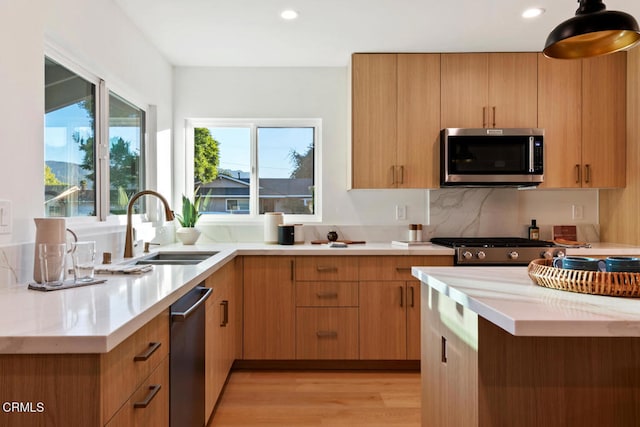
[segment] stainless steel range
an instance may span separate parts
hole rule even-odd
[[[455,249],[454,265],[494,266],[519,265],[528,265],[533,259],[548,258],[565,255],[565,249],[557,246],[552,242],[519,238],[502,237],[496,238],[471,238],[458,237],[454,238],[432,238],[431,243]]]

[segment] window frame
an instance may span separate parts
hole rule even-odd
[[[65,217],[67,224],[80,226],[98,223],[123,223],[126,214],[118,215],[110,213],[109,199],[110,183],[109,175],[110,163],[109,117],[109,100],[110,94],[114,94],[131,105],[143,111],[143,124],[144,128],[141,134],[141,188],[145,188],[149,181],[148,170],[150,135],[148,131],[150,105],[140,101],[141,97],[111,79],[108,83],[98,75],[100,74],[91,71],[71,55],[50,41],[46,41],[43,56],[43,63],[47,58],[59,64],[88,82],[95,85],[94,150],[95,173],[96,179],[95,188],[96,194],[95,206],[96,216],[75,216]],[[44,138],[42,146],[44,155]]]
[[[194,178],[194,128],[231,127],[245,127],[250,129],[250,194],[249,201],[250,213],[246,215],[227,215],[203,214],[198,223],[262,223],[264,215],[259,213],[258,173],[258,153],[257,130],[261,127],[276,127],[287,128],[305,127],[314,129],[314,214],[286,214],[287,222],[306,223],[321,223],[322,217],[322,118],[249,118],[245,119],[235,118],[231,119],[201,118],[192,118],[185,120],[185,187],[182,193],[191,198],[195,195],[193,186]]]

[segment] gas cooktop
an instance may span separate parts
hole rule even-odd
[[[442,237],[430,239],[433,244],[454,248],[454,265],[473,265],[477,266],[492,265],[528,265],[533,259],[542,258],[551,258],[557,256],[564,256],[564,249],[559,248],[552,242],[514,237],[474,237],[470,238],[460,237],[447,238]]]

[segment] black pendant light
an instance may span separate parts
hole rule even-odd
[[[629,48],[640,42],[640,31],[637,21],[627,13],[615,11],[607,11],[604,3],[599,0],[578,0],[579,4],[575,17],[571,18],[560,24],[549,34],[543,51],[544,55],[551,58],[570,59],[584,58],[608,54]]]

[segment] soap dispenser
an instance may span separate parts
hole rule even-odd
[[[539,240],[539,227],[537,227],[536,219],[531,219],[531,224],[528,229],[528,233],[529,239],[534,240]]]

